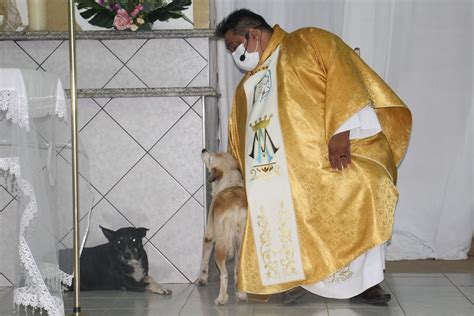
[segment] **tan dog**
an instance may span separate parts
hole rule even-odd
[[[202,158],[210,174],[209,182],[212,188],[212,201],[208,217],[208,222],[204,240],[203,251],[203,255],[201,267],[201,275],[197,282],[200,285],[206,285],[208,280],[209,261],[213,246],[215,243],[215,260],[220,272],[220,291],[215,303],[221,305],[226,303],[228,299],[227,288],[228,290],[228,273],[226,267],[226,262],[234,256],[234,280],[237,281],[241,242],[245,226],[247,209],[247,200],[245,190],[243,186],[244,182],[236,160],[230,154],[222,152],[216,153],[210,153],[204,149],[202,152]],[[246,293],[237,293],[238,300],[246,300]]]

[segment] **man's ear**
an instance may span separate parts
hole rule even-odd
[[[249,28],[248,33],[250,38],[254,39],[255,40],[261,36],[259,35],[261,35],[259,30],[255,28]],[[248,38],[247,39],[248,41]]]
[[[99,225],[102,231],[105,236],[109,241],[110,243],[113,239],[113,237],[115,232],[112,230],[105,228],[100,225]]]
[[[222,178],[223,174],[222,170],[217,168],[212,168],[210,171],[210,176],[208,180],[209,183],[211,183],[215,181],[220,180]]]
[[[149,229],[143,227],[139,227],[138,229],[137,227],[137,231],[140,238],[144,238],[146,235],[146,233]]]

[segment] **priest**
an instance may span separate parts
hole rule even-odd
[[[365,64],[353,50],[334,34],[317,28],[303,28],[288,34],[276,24],[273,28],[259,15],[243,8],[232,13],[217,26],[216,35],[223,39],[237,66],[246,72],[236,90],[229,122],[229,150],[238,161],[244,176],[249,207],[246,227],[241,249],[237,287],[242,292],[257,294],[283,293],[285,303],[293,302],[307,291],[329,298],[350,298],[354,301],[372,304],[385,304],[391,299],[378,284],[383,281],[385,243],[390,239],[398,193],[396,187],[397,167],[405,154],[411,130],[411,114],[402,101],[378,75]]]

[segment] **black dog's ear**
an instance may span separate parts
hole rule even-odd
[[[110,241],[112,241],[114,233],[115,232],[111,230],[103,227],[100,225],[99,225],[102,230],[102,231],[106,238]]]
[[[142,227],[138,227],[140,228],[137,228],[138,233],[140,238],[144,238],[146,235],[146,233],[149,229]]]

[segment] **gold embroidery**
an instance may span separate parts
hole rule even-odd
[[[254,133],[258,131],[260,129],[266,129],[268,126],[273,116],[271,113],[269,116],[265,115],[254,122],[253,125],[251,122],[249,125],[252,129]]]
[[[271,163],[269,164],[265,164],[252,167],[250,171],[250,177],[249,181],[253,181],[259,179],[266,179],[270,178],[274,175],[280,176],[280,165],[275,163]]]
[[[349,266],[347,266],[337,271],[333,274],[324,280],[323,281],[326,285],[331,284],[342,282],[346,281],[351,278],[354,274],[350,269]]]
[[[280,251],[280,256],[281,258],[280,262],[286,275],[293,275],[297,274],[295,263],[294,254],[295,252],[293,247],[292,234],[291,230],[286,225],[290,220],[289,215],[289,211],[284,207],[284,203],[282,200],[280,204],[280,209],[278,213],[279,217],[279,229],[278,227],[282,247]]]
[[[269,278],[277,278],[278,276],[277,265],[277,261],[273,260],[272,259],[271,239],[270,232],[268,225],[268,221],[264,213],[263,207],[261,207],[258,217],[257,223],[261,230],[261,232],[259,236],[261,245],[261,254],[264,265],[264,268],[266,272],[266,276]]]
[[[281,243],[281,248],[276,251],[273,250],[271,246],[271,236],[268,221],[263,207],[261,207],[258,217],[257,224],[260,229],[259,237],[261,246],[260,249],[261,255],[264,265],[266,276],[271,279],[280,278],[282,274],[288,276],[297,274],[295,262],[295,250],[293,246],[293,240],[292,231],[287,227],[287,223],[290,221],[289,211],[284,206],[284,202],[280,201],[280,209],[278,212],[278,230]],[[280,258],[279,261],[272,258]]]

